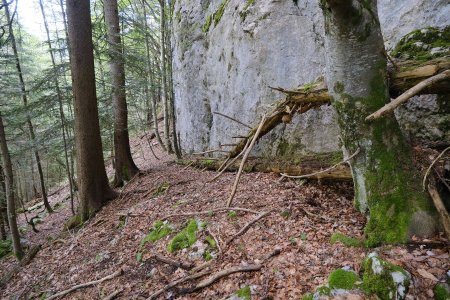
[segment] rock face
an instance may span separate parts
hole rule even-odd
[[[238,0],[177,0],[174,9],[173,56],[174,84],[176,115],[182,149],[187,152],[221,148],[225,150],[231,149],[225,145],[237,142],[236,136],[245,135],[248,129],[241,125],[214,113],[219,112],[253,126],[257,125],[260,116],[271,109],[271,105],[282,96],[268,86],[291,88],[310,82],[323,74],[325,66],[323,39],[323,16],[317,0],[296,1],[286,0],[248,1]],[[338,132],[333,107],[323,107],[293,119],[291,124],[278,126],[274,131],[262,139],[256,150],[259,154],[270,156],[288,154],[301,154],[331,152],[339,149]],[[404,1],[400,4],[396,1],[379,0],[380,19],[387,46],[392,47],[405,34],[417,28],[429,26],[445,26],[450,24],[450,7],[447,0],[430,1],[422,0]],[[427,137],[430,126],[436,127],[428,121],[419,132]],[[449,138],[448,133],[435,132],[435,138]],[[411,125],[415,120],[407,120]]]

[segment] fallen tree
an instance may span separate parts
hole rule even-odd
[[[319,78],[316,82],[307,84],[295,89],[289,90],[282,88],[272,88],[283,93],[285,97],[279,101],[275,108],[268,115],[262,126],[260,133],[257,139],[259,139],[268,133],[278,125],[282,123],[289,123],[295,114],[302,114],[312,109],[315,109],[323,105],[329,105],[331,100],[326,83],[323,78]],[[444,57],[423,63],[419,63],[415,61],[407,61],[398,63],[389,69],[389,93],[393,98],[398,96],[409,90],[419,84],[423,81],[442,73],[450,69],[450,58]],[[443,94],[450,93],[450,78],[446,77],[441,80],[434,81],[416,93],[414,95],[431,94]],[[244,135],[234,148],[229,152],[228,157],[233,158],[240,154],[248,141],[255,135],[258,125],[249,131],[245,137]]]

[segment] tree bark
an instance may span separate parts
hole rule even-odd
[[[7,208],[6,203],[6,189],[4,173],[3,167],[0,164],[0,238],[1,240],[5,240],[7,236],[6,233],[5,223],[7,222],[7,218],[5,218]]]
[[[27,108],[28,104],[26,89],[20,62],[16,43],[14,34],[12,21],[7,3],[7,0],[3,0],[3,4],[5,5],[5,12],[7,21],[9,25],[9,31],[11,43],[16,63],[16,67],[18,74],[21,92],[23,103],[25,108]],[[30,135],[30,137],[39,175],[41,192],[45,207],[49,213],[53,212],[52,208],[48,202],[46,190],[44,177],[39,153],[37,149],[36,138],[33,125],[29,114],[27,114],[27,123]]]
[[[372,122],[366,122],[365,117],[385,105],[389,100],[386,61],[383,55],[384,45],[377,14],[376,0],[371,0],[362,2],[354,0],[326,0],[321,2],[325,20],[325,41],[327,68],[326,75],[333,106],[335,106],[345,153],[353,153],[360,147],[360,153],[350,162],[355,188],[355,199],[357,207],[363,212],[368,212],[369,218],[365,231],[368,246],[372,246],[384,243],[403,243],[414,235],[424,237],[434,234],[436,229],[435,212],[427,195],[422,191],[418,174],[413,165],[410,147],[406,143],[393,114]]]
[[[119,20],[117,0],[104,0],[104,6],[105,20],[106,22],[109,47],[110,61],[109,62],[112,80],[114,116],[114,147],[115,173],[114,186],[122,186],[124,181],[128,181],[140,171],[135,164],[132,157],[129,143],[128,120],[128,114],[125,91],[125,76],[124,61],[122,45],[120,34]]]
[[[0,146],[2,157],[3,168],[5,181],[6,191],[7,213],[9,226],[10,228],[14,254],[19,261],[23,258],[24,253],[22,247],[20,243],[20,236],[17,224],[14,191],[13,175],[12,164],[8,148],[4,126],[3,122],[3,118],[0,111]]]
[[[79,215],[83,221],[87,219],[104,205],[106,201],[115,197],[114,191],[110,188],[106,174],[103,156],[98,114],[98,109],[96,96],[92,36],[92,28],[90,16],[90,0],[66,0],[66,10],[68,21],[68,35],[69,33],[72,77],[74,100],[75,134],[78,183],[80,206]]]

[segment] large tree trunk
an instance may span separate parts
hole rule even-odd
[[[22,247],[20,243],[20,236],[17,224],[16,216],[16,212],[14,192],[13,173],[11,160],[7,144],[2,115],[0,114],[0,146],[2,157],[6,189],[6,193],[7,211],[8,221],[11,233],[11,237],[13,246],[14,253],[18,260],[22,260],[24,253]]]
[[[368,245],[372,246],[382,243],[393,243],[404,242],[414,235],[424,237],[435,233],[436,219],[432,204],[422,190],[418,174],[413,165],[410,148],[405,141],[393,113],[371,123],[365,121],[365,117],[385,105],[389,100],[387,81],[386,61],[383,54],[384,46],[377,14],[376,0],[363,1],[349,0],[327,0],[322,2],[325,19],[325,38],[327,69],[327,80],[332,103],[336,110],[345,153],[349,155],[360,149],[359,154],[350,161],[355,188],[355,199],[357,207],[363,212],[368,212],[368,222],[365,229]]]
[[[21,92],[23,103],[25,108],[27,108],[28,104],[27,94],[21,66],[15,38],[14,34],[12,21],[7,3],[7,0],[3,0],[3,4],[5,5],[5,11],[6,17],[9,27],[9,31],[11,43],[16,63],[16,67],[18,74]],[[33,125],[31,119],[30,115],[28,113],[27,118],[27,123],[33,148],[33,150],[38,170],[39,177],[40,181],[41,192],[44,204],[48,212],[51,213],[53,210],[48,202],[45,184],[41,161],[39,153],[37,149],[36,142],[36,138]]]
[[[68,31],[70,43],[70,50],[72,73],[72,82],[74,97],[76,145],[77,171],[80,206],[79,214],[82,220],[86,220],[103,206],[107,200],[111,199],[116,195],[110,188],[106,174],[103,156],[100,132],[95,85],[94,63],[92,37],[92,28],[90,16],[90,0],[67,0]]]
[[[120,32],[118,11],[117,0],[105,0],[104,5],[105,19],[107,27],[110,57],[110,68],[112,80],[114,116],[114,132],[115,176],[114,185],[119,186],[123,185],[124,181],[128,181],[138,173],[139,171],[132,158],[129,142],[128,122],[127,107],[125,91],[125,79],[124,60]]]

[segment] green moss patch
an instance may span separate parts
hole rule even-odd
[[[11,240],[0,240],[0,258],[2,258],[8,255],[12,252],[12,244]]]
[[[212,14],[208,16],[205,23],[202,27],[202,31],[206,34],[209,30],[213,22],[216,27],[218,23],[219,23],[224,13],[229,0],[223,0],[216,11]]]
[[[364,261],[362,266],[363,274],[363,289],[365,293],[369,295],[376,294],[381,300],[396,299],[404,299],[409,288],[411,275],[410,274],[398,266],[380,259],[376,253],[370,253]]]
[[[431,27],[415,30],[404,36],[396,46],[392,52],[392,56],[403,59],[426,60],[450,55],[450,26],[441,29],[439,28]]]
[[[332,289],[344,289],[349,290],[354,289],[359,278],[357,274],[351,271],[346,270],[342,269],[337,269],[330,274],[328,281],[329,287]]]
[[[341,233],[335,233],[331,236],[330,241],[333,244],[337,242],[341,242],[343,244],[348,247],[360,247],[364,246],[364,242],[363,241],[356,238],[349,237]]]
[[[240,299],[245,300],[250,300],[251,298],[251,290],[249,286],[246,286],[240,289],[236,292],[236,296]]]
[[[153,224],[153,228],[152,229],[147,236],[144,237],[141,242],[140,245],[142,247],[148,242],[155,242],[170,234],[172,230],[169,223],[167,221],[166,223],[160,220],[158,220]]]
[[[435,286],[434,291],[434,296],[436,300],[446,300],[450,299],[450,287],[448,284],[444,283],[439,283]]]
[[[163,182],[157,187],[153,194],[154,197],[157,197],[165,193],[170,187],[170,183],[168,182]]]
[[[182,249],[187,248],[194,244],[197,240],[196,233],[198,229],[197,221],[194,219],[192,219],[185,228],[174,237],[169,243],[167,247],[167,250],[172,253]]]

